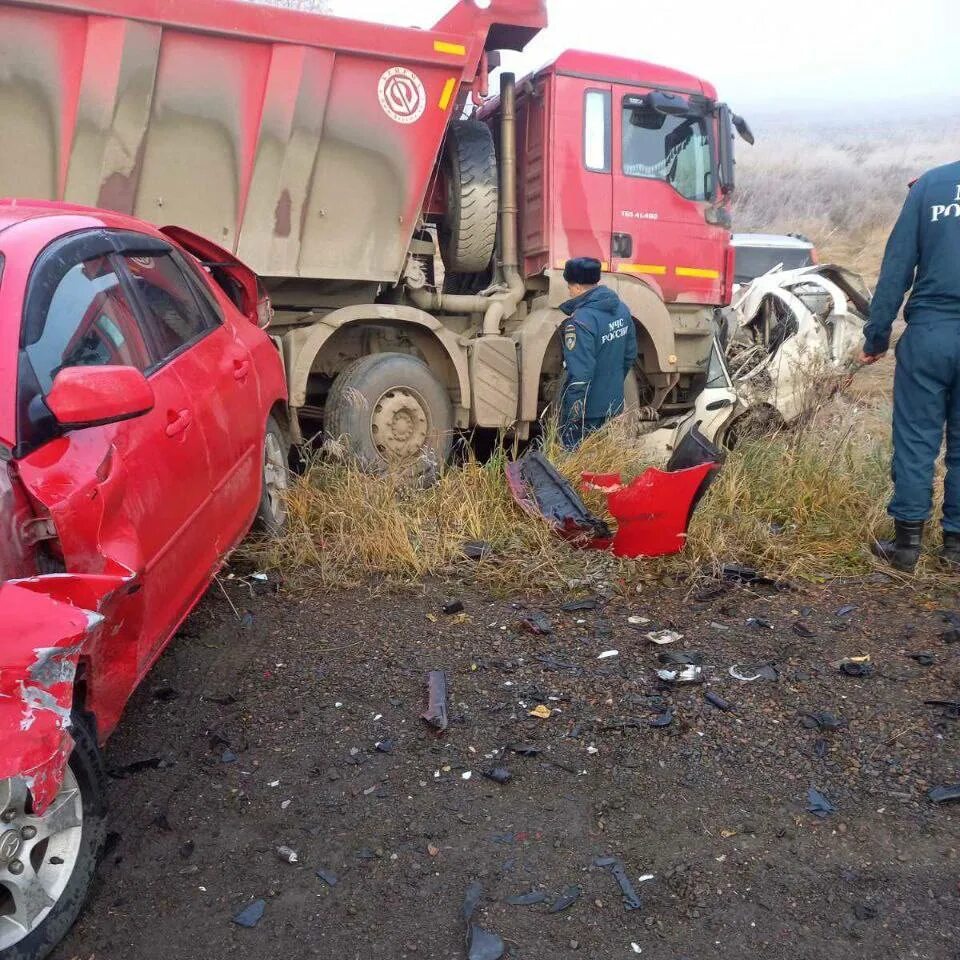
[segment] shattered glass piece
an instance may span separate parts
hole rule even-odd
[[[324,882],[327,886],[332,887],[336,886],[338,882],[338,877],[332,872],[319,867],[316,871],[316,876]]]
[[[837,808],[823,793],[812,787],[809,787],[807,795],[808,804],[806,810],[819,818],[824,818],[835,812]]]
[[[655,671],[658,677],[665,682],[677,684],[702,682],[702,667],[692,664],[680,669],[658,669]]]
[[[252,902],[233,916],[233,922],[241,927],[252,928],[256,926],[262,918],[265,912],[265,900],[259,899]]]
[[[549,913],[558,913],[564,911],[570,907],[578,900],[581,895],[582,891],[580,887],[575,885],[571,885],[552,902]]]

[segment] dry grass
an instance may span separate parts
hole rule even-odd
[[[609,555],[575,550],[558,538],[542,522],[523,513],[513,501],[504,476],[505,454],[447,469],[431,487],[417,488],[398,476],[370,476],[350,466],[317,461],[295,485],[290,496],[290,525],[283,539],[254,546],[257,564],[282,569],[287,577],[307,584],[342,585],[375,579],[410,583],[429,575],[473,575],[492,588],[505,589],[523,584],[551,587],[591,578],[625,586],[665,574],[687,575],[724,562],[750,563],[776,575],[809,579],[864,572],[873,566],[863,544],[879,522],[887,496],[887,444],[883,429],[870,436],[853,428],[859,412],[846,400],[831,403],[801,429],[746,443],[733,452],[695,516],[685,553],[665,560],[617,561]],[[584,470],[621,472],[629,479],[647,466],[636,447],[627,442],[623,426],[615,423],[591,437],[574,454],[561,450],[550,437],[546,452],[564,475],[576,483]],[[462,543],[473,539],[490,542],[493,558],[477,563],[462,558]],[[584,498],[595,512],[604,515],[604,497],[595,493]]]

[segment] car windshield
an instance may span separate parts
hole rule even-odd
[[[812,261],[810,248],[782,247],[745,247],[735,247],[735,283],[748,283],[779,265],[785,270],[789,270],[811,265]]]
[[[622,148],[623,172],[629,176],[660,180],[669,183],[683,196],[692,200],[710,200],[713,192],[711,154],[711,146],[705,119],[688,116],[668,116],[645,107],[625,106],[623,110],[623,141]]]

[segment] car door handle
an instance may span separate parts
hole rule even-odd
[[[250,371],[251,363],[249,359],[243,358],[245,359],[234,359],[233,364],[233,375],[236,380],[241,381],[246,379]]]
[[[189,410],[184,409],[179,411],[172,410],[168,411],[168,421],[165,432],[168,437],[174,437],[184,433],[192,421],[192,415]]]

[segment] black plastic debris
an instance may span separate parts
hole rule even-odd
[[[836,717],[828,712],[823,711],[819,712],[805,712],[801,714],[801,721],[803,726],[808,729],[814,729],[834,731],[841,729],[847,726],[847,722],[845,719]]]
[[[946,644],[951,644],[960,641],[960,628],[956,627],[952,627],[941,633],[940,636],[941,640]]]
[[[250,928],[256,927],[264,915],[266,903],[264,899],[258,899],[249,904],[233,916],[233,922],[241,927]]]
[[[482,774],[487,778],[501,785],[508,783],[512,779],[512,775],[508,768],[504,766],[496,766],[486,771]]]
[[[805,638],[811,638],[815,637],[815,633],[811,628],[801,621],[796,621],[792,626],[793,632],[798,636]]]
[[[622,893],[624,905],[627,910],[636,910],[642,906],[642,902],[631,883],[622,862],[618,859],[613,857],[602,857],[594,860],[594,866],[607,870],[617,882]]]
[[[332,872],[319,867],[315,872],[317,877],[324,882],[327,886],[332,887],[336,886],[338,882],[338,877]]]
[[[558,913],[566,910],[572,906],[581,896],[582,890],[579,886],[573,885],[568,887],[565,891],[555,898],[550,907],[549,913]]]
[[[237,703],[237,697],[227,692],[226,694],[207,694],[203,696],[203,699],[215,704],[223,706],[229,706]]]
[[[394,741],[391,739],[385,739],[375,743],[375,751],[386,754],[392,754],[394,749]]]
[[[921,666],[928,667],[933,665],[936,661],[935,654],[928,652],[918,652],[906,655]]]
[[[505,470],[509,487],[517,504],[528,514],[541,517],[562,536],[569,538],[608,539],[613,535],[610,528],[604,521],[592,514],[569,482],[555,468],[540,450],[534,450],[524,455],[521,459],[507,464]]]
[[[937,804],[951,801],[960,800],[960,784],[955,784],[951,785],[943,785],[935,787],[928,791],[928,797],[932,802]]]
[[[519,906],[525,906],[534,905],[545,902],[548,898],[544,891],[531,891],[524,894],[511,896],[506,898],[506,903],[510,905]]]
[[[599,601],[595,598],[584,599],[569,601],[563,604],[560,609],[565,612],[573,612],[593,610],[597,608]]]
[[[466,558],[474,561],[478,561],[486,559],[493,555],[493,550],[492,545],[485,541],[477,540],[465,541],[461,548],[463,554]]]
[[[122,765],[110,768],[108,772],[111,777],[117,779],[123,779],[128,776],[152,769],[158,769],[173,765],[173,761],[166,761],[160,757],[152,757],[138,760]]]
[[[501,936],[471,924],[468,929],[466,944],[468,960],[500,960],[504,955],[506,948]]]
[[[473,881],[466,889],[462,911],[462,917],[465,923],[470,923],[483,897],[483,889],[482,884],[478,881]]]
[[[460,600],[453,600],[446,603],[442,606],[442,612],[447,615],[452,615],[464,611],[464,603]]]
[[[707,691],[704,696],[705,701],[721,711],[729,711],[733,709],[733,705],[718,694],[712,691]]]
[[[772,578],[760,574],[754,568],[733,563],[723,565],[720,574],[721,578],[729,582],[736,582],[754,585],[773,585],[777,582]]]
[[[858,903],[854,905],[853,911],[857,920],[864,921],[875,919],[878,915],[878,911],[877,907],[871,904],[863,903]]]
[[[547,616],[539,611],[533,611],[520,621],[520,627],[527,632],[536,635],[549,635],[553,633],[553,627],[551,622]]]
[[[505,748],[509,751],[524,757],[533,757],[538,755],[542,750],[535,745],[523,743],[511,743]]]
[[[449,723],[447,705],[447,683],[446,674],[442,671],[430,671],[427,678],[428,688],[428,707],[421,715],[422,719],[441,732],[446,730]]]
[[[155,689],[153,695],[156,700],[163,702],[170,702],[180,697],[180,691],[168,684],[163,684]]]
[[[815,756],[819,759],[824,759],[827,755],[829,751],[829,744],[825,739],[819,738],[814,743],[813,751]]]
[[[773,630],[774,628],[770,621],[761,617],[749,617],[746,621],[747,625],[755,628]]]
[[[220,759],[222,763],[227,764],[236,762],[238,759],[238,754],[227,747],[222,753]]]
[[[933,706],[942,708],[942,715],[943,719],[954,720],[960,719],[960,701],[933,699],[928,699],[923,701],[925,706]]]
[[[841,663],[839,668],[842,673],[851,677],[869,677],[873,672],[873,667],[871,664],[851,661],[848,660]]]
[[[835,614],[838,617],[846,617],[852,614],[857,609],[856,605],[851,604],[847,604],[838,609]]]
[[[673,710],[669,708],[668,709],[648,720],[648,725],[652,727],[659,728],[667,727],[672,723],[674,716]]]
[[[815,788],[809,787],[807,795],[808,804],[806,810],[819,818],[824,818],[835,812],[837,808],[827,797]]]
[[[538,655],[535,659],[542,664],[546,670],[553,672],[563,672],[578,673],[582,672],[582,668],[577,664],[561,660],[550,654],[546,655]]]

